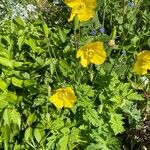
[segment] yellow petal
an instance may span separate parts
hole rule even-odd
[[[83,21],[87,21],[92,18],[93,18],[94,14],[94,11],[91,9],[86,9],[81,11],[83,12],[81,13],[79,13],[77,14],[80,21],[82,22]]]
[[[134,70],[133,71],[138,75],[142,75],[147,74],[147,69],[141,66],[141,63],[137,61],[134,66]]]
[[[64,102],[64,107],[66,107],[71,108],[74,104],[76,100],[76,97],[73,91],[71,89],[70,93],[68,90],[68,96],[67,96],[65,101]]]
[[[101,53],[101,51],[104,51],[103,43],[99,41],[96,42],[95,42],[91,45],[92,49],[94,49],[95,52],[97,52]]]
[[[68,99],[67,98],[64,102],[64,107],[69,108],[70,108],[74,105],[74,101],[73,103]]]
[[[138,75],[143,75],[149,73],[146,71],[150,70],[150,51],[146,50],[143,50],[143,51],[139,53],[137,57],[137,61],[135,63],[133,71]]]
[[[89,60],[93,63],[99,65],[99,64],[103,64],[106,59],[106,55],[105,51],[100,52],[102,53],[94,53],[94,56]]]
[[[66,87],[65,90],[75,95],[75,94],[71,87]]]
[[[69,17],[68,21],[72,21],[75,16],[77,15],[79,19],[79,21],[87,21],[93,17],[94,15],[94,9],[96,6],[96,0],[90,0],[92,1],[88,0],[65,0],[66,5],[67,5],[72,8],[70,18]]]
[[[75,9],[72,9],[70,16],[70,19],[69,17],[68,22],[72,21],[76,15],[77,13]]]
[[[70,7],[72,8],[78,6],[81,2],[81,0],[65,0],[65,4]]]
[[[87,67],[90,63],[90,60],[86,57],[83,55],[81,57],[81,61],[80,62],[83,67]]]
[[[96,6],[96,0],[82,0],[86,5],[88,8],[94,9]]]
[[[76,57],[77,58],[81,57],[83,55],[84,51],[83,49],[79,49],[77,52]]]
[[[146,50],[144,50],[138,54],[139,59],[141,56],[142,58],[148,56],[150,56],[150,51]]]
[[[49,98],[52,103],[58,108],[62,108],[63,106],[63,102],[60,98],[59,100],[58,93],[57,93],[53,95]]]

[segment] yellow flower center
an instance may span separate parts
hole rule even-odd
[[[62,91],[60,92],[58,97],[60,98],[58,99],[65,100],[66,100],[67,96],[68,98],[68,93],[66,91]]]
[[[76,8],[77,14],[79,14],[83,12],[86,8],[85,4],[83,3],[79,4]]]
[[[91,49],[87,49],[86,54],[86,55],[88,58],[92,58],[94,54],[94,51]]]

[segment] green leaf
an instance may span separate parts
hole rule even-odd
[[[132,46],[136,46],[138,41],[139,41],[140,38],[136,35],[131,39],[131,42]]]
[[[15,23],[16,23],[21,26],[24,27],[25,27],[25,23],[21,17],[18,17],[14,19]]]
[[[16,68],[18,68],[23,67],[21,66],[25,63],[21,62],[14,61],[13,64],[13,66]]]
[[[99,19],[98,12],[96,12],[95,15],[94,20],[95,28],[99,28],[100,24],[101,24]]]
[[[59,141],[58,143],[59,147],[59,150],[67,150],[68,148],[67,149],[68,141],[69,136],[68,135],[64,135]]]
[[[8,147],[9,147],[8,143],[10,138],[10,132],[11,134],[10,129],[10,127],[6,125],[7,126],[2,126],[1,128],[1,132],[4,139],[4,148],[5,150],[9,150]]]
[[[37,45],[36,46],[36,41],[32,38],[28,39],[30,40],[26,40],[26,44],[28,44],[31,48],[33,51],[34,52],[35,52]]]
[[[10,104],[6,101],[0,98],[0,110],[1,110],[9,105]]]
[[[12,61],[7,58],[1,57],[0,55],[0,64],[6,67],[10,67],[8,68],[13,69],[13,65]]]
[[[68,61],[62,60],[59,61],[60,66],[68,70],[69,71],[71,71],[71,68],[67,62]]]
[[[87,118],[90,122],[90,123],[94,125],[92,126],[97,126],[97,127],[101,125],[100,119],[99,118],[98,113],[95,109],[91,109],[91,107],[86,113],[85,118]]]
[[[44,136],[45,135],[43,130],[39,129],[40,128],[35,128],[34,131],[34,136],[37,141],[38,142],[42,141],[41,140]]]
[[[122,122],[123,118],[121,114],[113,113],[111,113],[110,116],[110,121],[109,122],[111,123],[111,127],[113,130],[116,136],[118,133],[121,133],[125,130],[123,126],[123,120]]]
[[[55,135],[53,135],[47,138],[48,143],[46,145],[46,150],[49,150],[54,149],[57,138]]]
[[[6,91],[8,86],[6,82],[4,82],[1,78],[0,80],[0,88],[2,91]]]
[[[12,77],[12,84],[18,87],[22,88],[23,80],[20,79],[15,77]]]
[[[46,38],[48,38],[49,31],[48,27],[46,23],[44,23],[42,24],[44,33]]]
[[[30,87],[37,84],[37,81],[33,79],[28,79],[30,80],[24,80],[24,83],[23,83],[25,87]]]
[[[17,112],[14,108],[11,112],[11,116],[10,114],[11,118],[11,120],[14,124],[18,125],[19,129],[20,128],[21,122],[21,117],[19,112]]]
[[[57,63],[57,59],[53,58],[51,58],[46,61],[44,63],[42,67],[44,67],[52,64],[56,64]]]
[[[61,132],[64,134],[69,134],[70,133],[70,129],[67,127],[65,127],[61,129]]]
[[[34,122],[37,120],[37,115],[34,113],[33,113],[29,115],[27,119],[27,125],[29,125],[29,126]]]
[[[20,36],[18,39],[18,43],[17,44],[19,47],[20,50],[25,41],[25,36],[23,35],[24,36]]]
[[[59,27],[58,30],[60,39],[64,44],[65,42],[67,37],[66,36],[65,32],[63,31],[64,30]]]
[[[33,129],[30,127],[28,127],[25,132],[24,137],[25,141],[29,141],[28,140],[33,138],[33,134],[32,133]]]
[[[10,58],[10,54],[8,50],[7,52],[6,48],[5,50],[4,47],[0,45],[0,56],[4,57],[9,59]]]
[[[72,150],[74,148],[75,144],[76,143],[80,142],[80,135],[79,137],[80,130],[77,128],[73,127],[71,130],[71,132],[69,136],[69,144],[68,145],[70,150]]]
[[[144,99],[141,95],[136,92],[130,94],[129,92],[129,95],[127,97],[128,99],[138,101],[144,100]]]
[[[10,126],[11,122],[11,113],[10,109],[5,109],[4,114],[3,112],[4,125],[6,125]]]
[[[8,102],[12,103],[16,103],[18,98],[16,94],[17,93],[11,92],[8,91],[7,93],[4,93],[5,100]]]
[[[77,86],[77,90],[78,94],[82,97],[84,96],[85,97],[93,97],[94,95],[94,91],[91,86],[84,84],[79,85],[81,86]]]
[[[63,122],[62,118],[57,118],[57,119],[53,121],[52,128],[54,130],[58,130],[64,126],[64,122]]]

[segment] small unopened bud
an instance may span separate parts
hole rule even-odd
[[[108,44],[109,46],[109,47],[113,48],[115,45],[115,40],[113,39],[111,39]]]
[[[92,82],[94,77],[94,73],[91,72],[90,75],[90,81]]]

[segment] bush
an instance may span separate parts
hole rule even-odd
[[[20,16],[7,20],[3,20],[0,26],[0,112],[1,119],[0,122],[0,148],[6,150],[10,149],[17,150],[21,149],[62,150],[102,150],[133,149],[148,147],[149,142],[142,141],[139,136],[136,143],[137,133],[134,131],[140,131],[144,136],[145,132],[141,132],[145,124],[145,120],[149,121],[149,81],[150,77],[149,74],[141,76],[135,74],[133,70],[136,59],[136,54],[141,50],[148,50],[150,45],[149,40],[149,21],[148,0],[144,2],[137,0],[133,2],[126,1],[122,2],[118,1],[112,1],[98,0],[95,12],[95,16],[87,21],[81,22],[77,16],[71,23],[67,21],[72,10],[67,7],[62,1],[58,3],[47,2],[47,9],[42,9],[38,2],[36,8],[37,8],[36,17],[29,17],[25,18]],[[90,53],[84,52],[87,48],[87,42],[89,46]],[[91,54],[101,59],[96,58],[91,60]],[[92,43],[99,41],[98,45],[92,45]],[[101,53],[97,52],[97,47],[101,49]],[[108,58],[105,58],[105,51]],[[79,54],[81,58],[76,58]],[[104,59],[104,63],[100,60]],[[52,11],[52,14],[47,13]],[[146,137],[150,136],[147,133]],[[102,56],[102,49],[104,51]],[[125,140],[130,139],[130,141]]]

